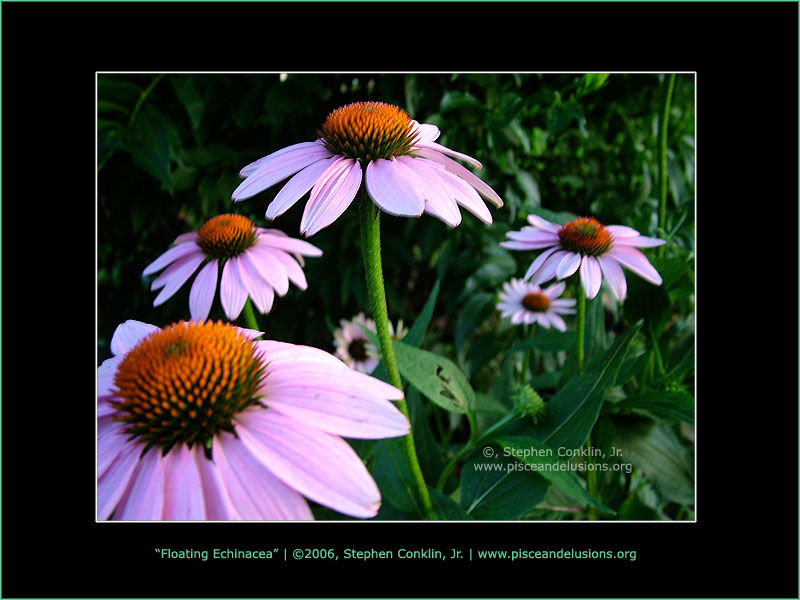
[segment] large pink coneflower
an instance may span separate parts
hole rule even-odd
[[[189,293],[190,318],[200,322],[208,317],[216,291],[219,269],[222,265],[220,281],[220,300],[227,319],[234,320],[239,316],[249,296],[261,314],[267,314],[271,309],[275,294],[282,296],[288,292],[290,281],[301,289],[306,289],[307,283],[302,267],[302,256],[320,256],[322,251],[305,241],[291,238],[279,230],[258,227],[244,215],[225,214],[212,217],[198,231],[179,235],[172,247],[145,268],[143,275],[147,276],[163,270],[152,282],[151,290],[162,289],[152,304],[158,306],[174,295],[196,270],[203,265],[196,277]]]
[[[603,278],[607,280],[615,297],[621,302],[626,297],[627,287],[622,265],[654,285],[661,285],[662,278],[637,247],[652,247],[664,244],[664,240],[643,236],[630,227],[619,225],[604,226],[592,217],[581,217],[560,226],[534,215],[529,215],[528,222],[532,225],[506,234],[511,241],[502,242],[501,246],[516,250],[544,250],[531,264],[523,278],[534,283],[543,283],[553,278],[564,279],[579,270],[581,283],[587,298],[594,298],[599,291]]]
[[[545,289],[541,289],[538,285],[518,279],[514,279],[504,284],[503,289],[500,293],[497,309],[501,311],[501,315],[510,319],[512,324],[530,324],[537,323],[545,328],[553,327],[561,332],[566,331],[567,327],[560,315],[575,313],[576,300],[572,298],[558,298],[564,291],[566,286],[564,282],[554,284]]]
[[[234,201],[244,200],[290,177],[267,208],[266,217],[272,219],[285,212],[310,190],[300,226],[301,233],[309,237],[335,221],[353,201],[363,181],[368,195],[381,210],[394,216],[417,217],[424,212],[436,217],[453,228],[461,222],[459,205],[487,224],[492,224],[492,217],[481,196],[497,207],[504,205],[498,194],[470,171],[450,157],[456,158],[477,169],[482,165],[473,158],[436,143],[440,132],[434,125],[418,123],[397,107],[379,102],[357,102],[336,109],[324,121],[317,140],[291,145],[266,156],[243,168],[239,174],[245,179],[232,194]]]
[[[340,360],[318,349],[273,341],[253,341],[261,332],[241,329],[221,322],[180,322],[164,328],[129,320],[118,327],[111,341],[112,356],[98,368],[97,482],[97,520],[305,520],[314,518],[305,498],[352,517],[367,518],[376,515],[382,496],[360,458],[341,437],[374,439],[407,435],[410,423],[390,401],[403,398],[401,390],[346,367]]]

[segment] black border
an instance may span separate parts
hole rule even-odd
[[[7,3],[2,3],[3,267],[2,597],[797,597],[797,338],[778,344],[797,331],[797,5],[793,3],[182,3]],[[697,71],[698,257],[698,522],[694,524],[559,523],[159,524],[94,524],[94,453],[94,222],[94,83],[95,71],[291,71]],[[446,548],[636,549],[637,561],[531,561],[480,563],[366,562],[166,561],[156,558],[155,547],[264,549],[273,547]]]

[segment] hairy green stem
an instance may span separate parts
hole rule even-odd
[[[249,297],[248,297],[245,302],[242,314],[246,327],[257,331],[261,331],[257,320]]]
[[[577,368],[578,375],[583,374],[584,358],[585,332],[586,304],[586,297],[582,286],[579,281],[577,288],[577,307],[576,324],[577,342],[576,346]]]
[[[386,300],[382,267],[380,240],[380,212],[376,211],[373,203],[362,190],[358,202],[363,256],[368,299],[375,324],[381,353],[390,384],[401,390],[403,386],[392,344],[389,328],[388,311]],[[408,433],[402,441],[407,461],[413,475],[416,489],[425,517],[431,520],[436,520],[430,495],[421,470],[414,443],[413,433]],[[410,420],[409,410],[403,398],[396,403],[399,410]]]
[[[668,75],[666,86],[661,109],[659,135],[659,148],[658,152],[659,160],[659,216],[658,225],[659,229],[662,234],[666,232],[666,214],[667,184],[668,180],[667,173],[667,133],[671,100],[673,92],[676,75],[677,74],[673,73]],[[660,256],[663,256],[665,246],[661,246],[658,251]]]

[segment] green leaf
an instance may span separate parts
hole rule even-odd
[[[432,318],[440,287],[440,280],[437,279],[423,309],[412,326],[402,340],[403,343],[419,348],[421,345],[426,331]]]
[[[434,489],[429,486],[428,489],[434,512],[438,520],[447,521],[465,521],[473,519],[460,505],[450,498]]]
[[[673,431],[648,419],[617,416],[614,421],[615,433],[614,446],[621,451],[621,459],[639,468],[651,483],[662,499],[685,505],[694,504],[694,485],[693,464],[690,450],[684,446]]]
[[[600,89],[605,83],[609,76],[609,73],[587,73],[581,78],[576,95],[578,98]]]
[[[545,499],[550,483],[532,470],[519,470],[512,467],[517,461],[496,451],[490,459],[478,452],[462,466],[460,479],[461,491],[461,505],[473,518],[481,520],[513,520],[519,518]]]
[[[415,480],[406,460],[402,438],[389,438],[376,441],[374,452],[374,461],[370,470],[372,475],[380,490],[383,498],[400,511],[417,514],[422,514],[417,498]]]
[[[478,292],[472,295],[463,307],[456,321],[455,332],[455,345],[459,350],[465,341],[488,316],[494,308],[493,302],[495,297],[494,294],[483,292]]]
[[[532,337],[517,343],[510,347],[507,351],[509,353],[520,352],[534,348],[541,350],[552,352],[565,351],[569,350],[575,343],[575,332],[563,332],[553,329],[537,328]]]
[[[578,500],[608,514],[615,514],[615,512],[591,496],[583,487],[580,480],[572,469],[572,464],[567,458],[559,457],[556,449],[527,436],[507,436],[495,440],[500,445],[513,451],[511,455],[523,463],[532,466],[537,473]]]
[[[622,410],[628,410],[635,413],[651,417],[656,420],[672,423],[686,422],[687,423],[694,424],[694,400],[691,394],[685,391],[652,390],[647,392],[626,398],[616,404],[615,408]]]

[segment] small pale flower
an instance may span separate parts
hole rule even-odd
[[[127,321],[117,328],[111,342],[112,357],[98,367],[97,442],[97,520],[306,520],[314,518],[304,497],[341,513],[360,518],[375,517],[382,496],[362,461],[344,438],[378,439],[405,435],[411,430],[407,419],[390,401],[403,398],[400,389],[348,368],[332,355],[314,348],[275,341],[253,341],[262,333],[219,322],[181,322],[162,328],[136,321]]]
[[[362,330],[362,326],[374,332],[376,328],[374,321],[365,317],[363,313],[359,313],[349,321],[344,319],[340,320],[340,327],[334,331],[334,337],[335,355],[349,367],[364,373],[371,373],[376,367],[379,361],[374,352],[368,351],[373,345]]]
[[[308,286],[302,269],[303,261],[302,256],[320,256],[322,251],[305,241],[292,238],[278,230],[258,227],[249,219],[241,215],[223,214],[209,219],[198,231],[179,235],[172,247],[145,268],[143,275],[147,276],[162,271],[152,282],[151,290],[162,289],[152,304],[158,306],[174,295],[189,278],[200,268],[189,293],[190,317],[197,322],[207,319],[215,296],[220,265],[222,269],[220,280],[220,300],[227,319],[234,320],[240,315],[248,296],[261,314],[266,314],[271,310],[275,294],[282,296],[288,292],[290,281],[303,291]]]
[[[560,331],[566,331],[567,327],[560,315],[575,313],[576,300],[569,298],[559,298],[566,286],[564,282],[557,283],[543,290],[537,285],[516,278],[504,284],[503,290],[499,294],[500,301],[497,305],[497,309],[501,311],[501,316],[510,318],[512,324],[530,324],[537,323],[546,328],[554,327]]]
[[[335,221],[353,201],[363,181],[368,195],[379,209],[394,216],[415,217],[427,212],[453,228],[462,222],[459,205],[487,224],[492,224],[492,217],[482,197],[499,208],[504,204],[495,191],[452,157],[456,158],[477,169],[482,167],[481,163],[469,156],[452,150],[435,142],[441,132],[435,125],[418,123],[397,107],[379,102],[356,102],[334,110],[323,124],[317,140],[295,144],[272,153],[244,167],[239,174],[245,179],[231,195],[234,201],[247,199],[284,180],[291,177],[267,207],[266,218],[273,219],[286,211],[310,190],[300,225],[301,234],[311,236]]]
[[[534,283],[543,283],[553,278],[564,279],[579,270],[581,282],[587,298],[595,298],[605,277],[617,301],[622,301],[626,297],[627,289],[623,266],[654,285],[661,285],[662,278],[637,247],[652,247],[664,244],[664,240],[643,236],[630,227],[619,225],[604,226],[592,217],[581,217],[560,226],[532,214],[528,219],[530,226],[506,234],[511,241],[502,242],[501,246],[516,250],[544,250],[531,264],[523,278]]]

